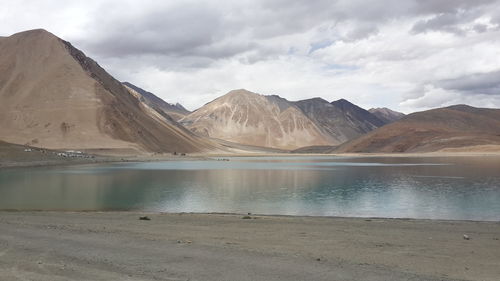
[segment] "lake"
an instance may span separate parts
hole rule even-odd
[[[84,165],[60,167],[0,169],[0,209],[33,210],[136,210],[170,212],[215,212],[296,215],[408,218],[451,219],[500,221],[500,157],[351,157],[318,156],[314,157],[228,157],[229,161],[208,160],[204,161],[175,161]]]

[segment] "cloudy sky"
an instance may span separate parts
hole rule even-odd
[[[131,82],[171,102],[180,102],[192,110],[233,89],[243,88],[263,94],[277,94],[290,100],[296,100],[320,96],[330,101],[345,98],[363,107],[388,107],[405,112],[409,112],[459,103],[485,107],[500,107],[500,1],[478,0],[315,0],[161,1],[59,1],[39,1],[2,0],[0,12],[0,37],[28,29],[43,28],[72,43],[97,61],[119,80]]]

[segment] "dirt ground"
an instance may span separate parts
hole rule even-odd
[[[500,275],[500,222],[489,222],[341,218],[269,216],[214,214],[166,214],[126,212],[0,212],[0,275],[3,280],[250,280],[466,280],[497,281]],[[152,220],[139,220],[139,216],[147,216]]]

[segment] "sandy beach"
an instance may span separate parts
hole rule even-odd
[[[500,275],[500,224],[496,222],[450,221],[312,217],[266,216],[227,214],[169,214],[126,212],[0,212],[0,276],[5,280],[255,280],[496,280]],[[139,216],[147,216],[152,220],[139,220]]]

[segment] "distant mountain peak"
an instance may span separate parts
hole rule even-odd
[[[446,107],[446,108],[456,110],[460,110],[460,111],[464,110],[467,111],[471,109],[474,109],[474,107],[464,104],[456,104],[458,105],[454,105]]]
[[[174,106],[180,109],[181,110],[188,112],[189,112],[183,105],[178,102],[176,102]]]
[[[28,30],[20,32],[13,34],[14,36],[17,35],[21,35],[26,34],[24,35],[33,34],[42,34],[53,35],[52,33],[42,28],[40,28],[36,29]]]
[[[64,41],[52,33],[44,29],[31,29],[33,30],[29,30],[16,33],[12,35],[11,36],[11,37],[18,38],[33,38],[47,40],[57,40]]]
[[[331,104],[338,106],[352,106],[359,107],[355,105],[349,101],[343,98],[342,98],[340,99],[339,99],[335,101],[331,102]]]
[[[390,109],[385,107],[380,107],[378,108],[373,108],[369,109],[369,112],[373,114],[379,118],[380,119],[387,123],[391,123],[400,119],[404,117],[406,115],[405,114]]]
[[[320,98],[313,98],[294,102],[298,107],[326,133],[333,139],[333,144],[338,144],[354,138],[366,133],[385,124],[374,115],[344,99],[337,100],[330,103]]]
[[[259,95],[259,94],[252,92],[242,88],[243,89],[237,89],[229,91],[226,95]]]
[[[332,102],[346,103],[351,103],[349,101],[343,98],[342,98],[340,99],[339,99],[335,101]]]
[[[314,97],[312,98],[301,100],[301,102],[309,102],[313,103],[311,102],[320,103],[329,103],[328,101],[320,97]]]
[[[312,144],[321,145],[329,144],[329,140],[309,118],[303,114],[299,108],[287,100],[276,95],[263,95],[254,93],[244,89],[232,91],[206,104],[179,121],[198,134],[244,144],[249,145],[289,149]]]
[[[227,93],[208,103],[206,104],[209,104],[213,102],[218,100],[233,101],[241,101],[255,98],[260,96],[262,95],[252,92],[251,92],[245,89],[235,89],[237,90],[232,90]]]
[[[159,97],[154,94],[139,87],[129,82],[123,82],[123,85],[127,86],[141,95],[144,100],[146,104],[157,110],[160,110],[164,112],[174,119],[176,122],[191,112],[178,103],[174,105],[165,101]]]
[[[375,112],[379,111],[386,112],[398,112],[393,110],[392,110],[386,107],[378,107],[376,108],[372,108],[368,110],[371,112]]]

